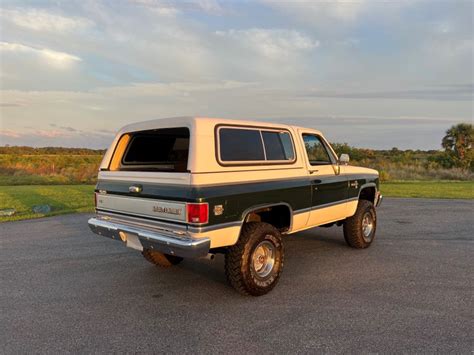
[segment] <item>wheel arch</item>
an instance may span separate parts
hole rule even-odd
[[[367,182],[369,183],[362,184],[359,189],[359,191],[357,195],[357,200],[355,197],[349,201],[349,206],[350,206],[347,212],[347,217],[349,217],[353,216],[356,212],[358,203],[361,199],[363,200],[367,200],[373,203],[375,203],[375,199],[377,192],[377,186],[375,182]]]
[[[377,195],[377,186],[375,182],[371,182],[363,184],[360,188],[358,196],[358,200],[362,200],[361,199],[369,201],[375,204],[375,200]]]
[[[242,212],[241,216],[242,226],[247,222],[256,221],[251,219],[256,216],[260,217],[260,222],[265,222],[271,224],[278,229],[283,233],[286,233],[292,230],[293,222],[293,209],[289,203],[281,201],[283,202],[279,202],[268,204],[255,205],[248,208]],[[276,219],[276,216],[281,217],[282,215],[287,218],[281,219]]]

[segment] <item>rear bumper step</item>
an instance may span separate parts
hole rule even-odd
[[[100,218],[91,218],[88,222],[90,228],[95,234],[125,242],[127,246],[139,250],[148,249],[158,251],[166,254],[178,256],[186,258],[197,258],[207,256],[209,251],[211,242],[209,238],[191,238],[186,236],[178,237],[174,235],[169,235],[164,232],[157,232],[144,229],[115,222],[108,221]]]

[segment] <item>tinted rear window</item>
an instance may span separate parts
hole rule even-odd
[[[187,166],[189,149],[189,138],[190,136],[188,128],[170,128],[168,129],[161,129],[150,131],[138,132],[133,135],[123,157],[121,170],[128,170],[143,171],[147,170],[160,171],[168,171],[183,172],[187,170]]]
[[[220,157],[222,161],[256,161],[265,160],[265,158],[261,136],[258,130],[239,129],[227,128],[223,128],[219,130],[220,150]]]
[[[267,160],[294,160],[294,154],[292,142],[289,133],[285,132],[262,131],[262,134],[264,142]]]
[[[293,145],[291,137],[288,132],[270,131],[255,129],[225,128],[219,129],[219,144],[220,160],[224,162],[241,162],[254,161],[258,162],[275,161],[292,161],[295,157]]]

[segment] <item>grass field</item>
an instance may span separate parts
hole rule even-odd
[[[60,214],[80,212],[92,212],[94,208],[93,195],[94,185],[53,185],[49,186],[35,185],[30,186],[0,186],[0,209],[15,208],[17,211],[15,215],[10,217],[0,217],[0,222],[42,217],[46,214],[36,214],[32,212],[33,205],[42,205],[47,204],[52,207],[51,213],[47,216]]]
[[[0,209],[15,208],[17,212],[13,217],[0,217],[0,222],[42,217],[46,214],[36,214],[32,212],[33,205],[47,204],[52,207],[51,213],[47,214],[48,216],[67,213],[84,212],[93,212],[93,185],[34,185],[30,186],[0,186]],[[449,182],[425,181],[421,182],[413,181],[406,181],[402,182],[389,182],[381,184],[381,191],[385,197],[445,198],[474,199],[474,182]]]
[[[381,184],[381,191],[384,196],[391,197],[431,198],[467,199],[474,199],[474,181],[402,181],[398,182],[386,182]]]

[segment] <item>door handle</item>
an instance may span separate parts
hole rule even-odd
[[[320,170],[317,169],[313,170],[309,170],[309,173],[312,174],[319,171]]]

